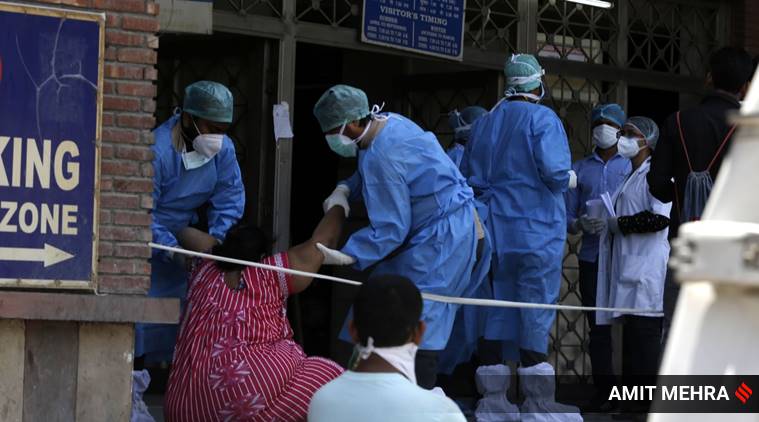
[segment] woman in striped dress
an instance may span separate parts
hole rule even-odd
[[[292,340],[293,333],[286,315],[287,297],[306,288],[313,279],[279,272],[207,260],[196,260],[193,265],[187,304],[179,334],[165,400],[166,421],[294,421],[305,420],[312,395],[322,386],[342,373],[342,367],[324,358],[306,356],[300,346]],[[185,249],[203,251],[212,250],[215,255],[260,262],[279,267],[311,272],[317,272],[324,258],[315,243],[335,246],[344,216],[343,208],[335,207],[325,215],[310,240],[285,252],[264,258],[267,243],[261,231],[254,226],[240,225],[231,228],[222,244],[207,234],[194,229],[184,229],[177,238]]]

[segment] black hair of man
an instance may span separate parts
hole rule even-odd
[[[415,329],[419,326],[423,303],[419,289],[409,280],[403,276],[384,275],[371,278],[361,285],[355,299],[353,310],[353,323],[358,335],[361,344],[366,346],[368,337],[373,337],[374,347],[391,347],[404,345],[409,342]]]
[[[723,47],[712,54],[709,60],[709,65],[712,81],[715,88],[721,90],[734,94],[739,93],[745,84],[749,82],[754,72],[754,66],[752,58],[744,49],[732,47]]]
[[[223,242],[213,247],[212,254],[219,256],[248,261],[259,262],[263,256],[270,254],[271,243],[269,239],[261,229],[255,225],[242,223],[237,223],[229,229]],[[245,266],[220,261],[216,261],[216,266],[223,271],[233,271],[242,269]]]

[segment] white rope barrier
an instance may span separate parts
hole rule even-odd
[[[651,314],[662,313],[662,310],[623,308],[589,307],[570,305],[550,304],[530,303],[498,300],[452,297],[422,292],[422,297],[427,300],[452,304],[507,308],[542,309],[551,310],[596,311],[615,312],[628,314],[632,313],[639,314]],[[148,244],[151,248],[191,256],[247,266],[284,273],[296,276],[308,277],[356,286],[363,284],[354,280],[280,267],[249,261],[241,260],[192,251],[149,242]]]

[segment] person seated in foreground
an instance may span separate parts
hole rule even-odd
[[[353,308],[353,319],[349,325],[350,334],[356,344],[356,360],[347,372],[324,386],[315,394],[309,407],[308,420],[312,422],[382,421],[405,422],[441,421],[462,422],[466,420],[454,402],[443,395],[417,386],[415,374],[415,355],[426,328],[425,323],[420,320],[422,311],[422,297],[417,287],[409,280],[401,276],[384,275],[375,277],[360,286]]]
[[[165,400],[166,421],[298,421],[305,420],[310,400],[316,390],[343,372],[341,367],[328,359],[306,356],[301,347],[293,341],[293,332],[287,318],[286,306],[288,296],[302,291],[308,287],[313,278],[206,259],[195,259],[191,273],[188,300],[179,334]],[[253,225],[239,224],[231,228],[221,244],[212,236],[192,228],[183,229],[178,236],[179,243],[188,250],[211,251],[215,255],[308,272],[317,272],[325,259],[316,246],[317,242],[335,248],[346,212],[339,206],[328,211],[308,241],[272,256],[266,256],[269,243],[261,230]]]

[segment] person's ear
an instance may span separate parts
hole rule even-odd
[[[712,88],[713,86],[713,80],[711,72],[708,72],[706,75],[705,82],[705,86],[709,88]]]
[[[420,345],[422,341],[424,334],[426,330],[426,323],[422,320],[420,320],[417,326],[412,335],[412,340],[416,345]]]
[[[358,120],[354,120],[346,124],[346,128],[344,134],[348,136],[353,139],[359,136],[363,132],[363,128]]]
[[[351,338],[353,340],[354,344],[358,344],[360,341],[359,335],[353,320],[350,320],[348,326],[348,331]]]

